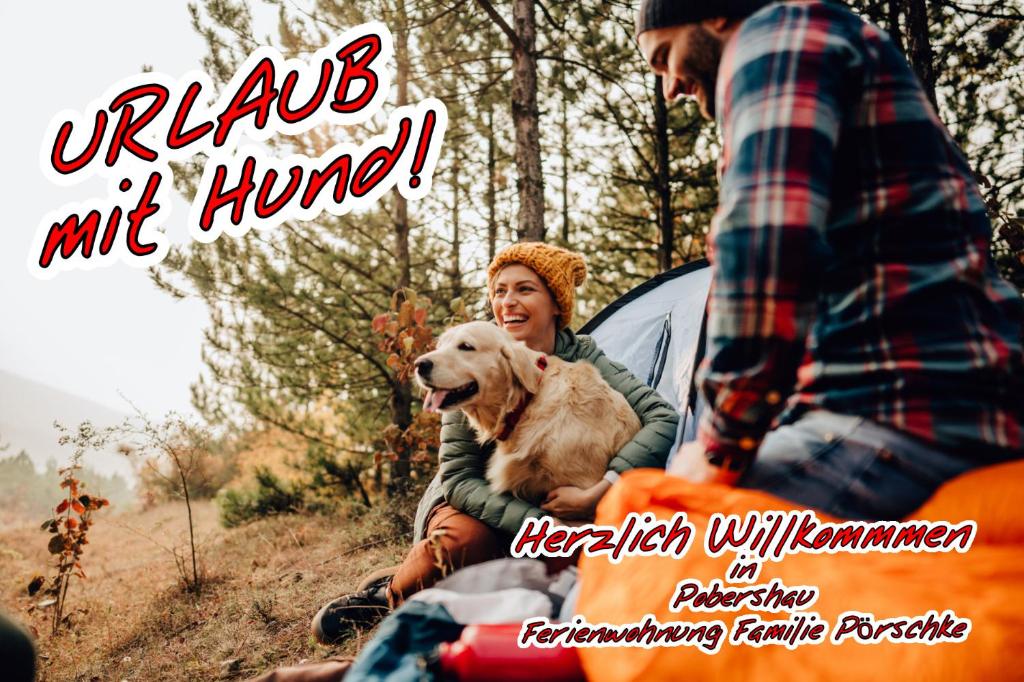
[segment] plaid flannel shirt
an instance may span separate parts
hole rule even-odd
[[[1022,453],[1022,326],[1024,307],[1019,293],[999,276],[989,253],[991,227],[971,170],[931,107],[918,81],[887,34],[836,3],[793,2],[769,5],[747,19],[724,48],[716,96],[718,123],[724,139],[720,165],[720,205],[707,239],[713,274],[708,326],[708,351],[699,377],[710,406],[697,431],[712,463],[740,468],[750,463],[768,429],[815,407],[866,418],[966,456],[998,456]]]

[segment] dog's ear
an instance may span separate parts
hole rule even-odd
[[[505,344],[501,350],[502,355],[508,359],[514,378],[530,393],[537,393],[543,372],[537,364],[537,360],[541,354],[531,350],[524,344],[520,342]]]

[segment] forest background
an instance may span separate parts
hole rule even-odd
[[[254,37],[246,5],[218,0],[195,9],[196,26],[208,44],[207,71],[222,84],[251,50],[270,40],[288,56],[308,55],[339,30],[370,19],[383,19],[395,37],[394,107],[435,95],[448,106],[450,123],[431,198],[410,204],[395,191],[371,213],[284,225],[275,231],[179,249],[153,277],[170,295],[201,297],[212,314],[204,358],[210,374],[194,386],[194,403],[212,424],[270,425],[301,438],[320,468],[339,462],[398,488],[424,464],[428,469],[435,455],[420,423],[406,362],[424,348],[430,340],[417,326],[437,330],[464,311],[471,317],[486,314],[482,271],[498,249],[516,239],[548,241],[585,252],[592,276],[580,299],[579,320],[656,273],[703,256],[705,235],[716,204],[718,134],[689,101],[669,107],[635,46],[633,2],[434,2],[405,0],[281,5],[277,36]],[[1024,139],[1021,11],[1006,3],[959,4],[950,0],[893,0],[854,3],[854,8],[889,31],[910,62],[940,114],[977,173],[997,229],[992,250],[1006,278],[1024,287],[1024,231],[1021,223]],[[297,151],[313,156],[349,135],[357,141],[380,130],[381,120],[360,130],[321,128],[302,136],[275,139],[281,153]]]

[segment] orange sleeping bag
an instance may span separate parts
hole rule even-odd
[[[779,562],[765,561],[755,584],[767,584],[777,577],[787,586],[819,586],[820,598],[806,610],[818,613],[831,630],[843,611],[872,613],[876,619],[919,616],[948,609],[973,623],[966,641],[958,643],[892,643],[864,644],[851,640],[798,647],[731,645],[727,640],[713,656],[691,646],[579,648],[580,657],[589,680],[861,680],[881,677],[898,680],[955,680],[1024,679],[1024,667],[1017,659],[1024,651],[1024,519],[1020,513],[1024,493],[1024,461],[980,469],[948,482],[909,519],[956,522],[973,519],[978,524],[973,546],[967,553],[937,553],[795,554]],[[736,618],[756,614],[766,621],[789,618],[789,614],[749,610],[712,612],[670,611],[668,605],[679,581],[694,578],[707,585],[716,577],[734,588],[745,585],[727,582],[725,574],[735,556],[731,551],[712,559],[704,552],[704,537],[710,515],[716,512],[744,516],[749,511],[792,510],[801,508],[765,493],[711,485],[695,485],[652,469],[626,473],[600,504],[596,524],[619,526],[629,512],[652,512],[661,520],[685,510],[696,531],[690,550],[683,557],[625,556],[615,565],[603,557],[584,556],[581,561],[582,586],[577,609],[588,623],[640,623],[648,613],[661,622],[722,620],[728,631]],[[819,512],[820,521],[838,520]]]

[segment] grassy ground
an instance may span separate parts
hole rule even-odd
[[[193,506],[206,584],[198,598],[183,590],[169,547],[188,545],[184,503],[165,504],[141,513],[97,513],[82,563],[88,579],[71,583],[67,609],[76,613],[72,630],[51,638],[48,609],[33,609],[25,588],[33,575],[49,573],[48,536],[35,525],[0,530],[0,608],[37,632],[41,680],[175,680],[246,678],[277,666],[356,652],[368,636],[362,632],[335,648],[316,645],[309,633],[310,620],[322,603],[352,589],[368,571],[399,562],[407,544],[384,513],[373,511],[356,518],[343,516],[288,515],[261,520],[233,530],[219,527],[215,505],[206,501]]]

